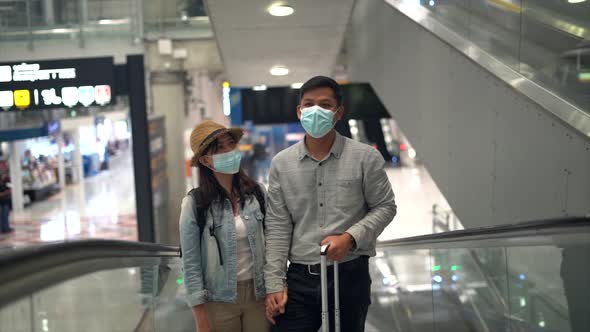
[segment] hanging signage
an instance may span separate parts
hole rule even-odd
[[[39,127],[37,126],[25,128],[19,128],[3,130],[0,130],[0,142],[6,142],[29,139],[31,138],[40,137],[51,136],[61,131],[60,121],[50,121],[45,123]]]
[[[105,57],[101,58],[93,58],[47,61],[30,61],[15,63],[0,63],[0,112],[7,111],[34,110],[57,108],[65,108],[97,106],[107,105],[113,103],[114,62],[112,57]]]

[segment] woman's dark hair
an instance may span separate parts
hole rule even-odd
[[[215,177],[212,170],[199,162],[198,164],[199,172],[199,185],[201,193],[202,203],[202,207],[207,208],[210,206],[213,201],[217,199],[222,200],[226,198],[230,198],[230,194],[221,186]],[[236,190],[240,197],[240,200],[243,204],[246,195],[252,194],[258,185],[258,184],[245,173],[241,167],[239,173],[234,175],[233,180],[232,190]],[[205,149],[202,155],[205,155],[210,152],[216,153],[218,149],[218,141],[215,140]]]
[[[320,88],[329,88],[332,90],[338,106],[342,105],[343,99],[343,94],[341,86],[337,82],[331,78],[323,76],[315,76],[304,83],[300,89],[299,98],[300,103],[303,97],[306,92]]]

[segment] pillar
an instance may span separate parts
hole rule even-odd
[[[78,128],[73,130],[72,137],[74,145],[74,151],[72,159],[72,163],[73,183],[83,183],[84,176],[83,163],[80,144],[80,133]]]
[[[9,161],[11,185],[11,194],[13,209],[13,211],[17,213],[23,211],[24,207],[24,196],[22,180],[22,173],[21,154],[23,145],[23,141],[13,141],[9,143],[9,151],[10,157]]]
[[[44,18],[45,24],[49,26],[51,26],[55,25],[55,16],[54,1],[52,0],[42,0],[42,10]]]
[[[56,143],[58,146],[58,180],[59,186],[61,190],[64,190],[66,185],[65,167],[64,154],[63,147],[64,143],[63,136],[60,132],[57,137]]]
[[[166,149],[166,161],[168,186],[168,217],[166,221],[167,225],[157,225],[160,242],[169,243],[178,243],[179,235],[178,224],[181,203],[183,198],[186,194],[186,190],[184,144],[184,132],[186,124],[185,109],[185,92],[184,77],[183,73],[156,73],[152,75],[151,88],[154,115],[165,115]]]

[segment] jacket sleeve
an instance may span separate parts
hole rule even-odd
[[[188,305],[192,307],[205,303],[207,300],[207,292],[204,288],[202,267],[201,264],[201,241],[199,229],[194,212],[194,203],[192,197],[188,196],[183,199],[179,224],[180,228],[180,239],[182,251],[182,260],[184,277],[184,281],[187,293],[186,298]]]

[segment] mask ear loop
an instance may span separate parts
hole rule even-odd
[[[334,116],[332,122],[332,126],[331,130],[334,129],[335,129],[336,125],[339,120],[337,120],[335,115],[340,111],[340,105],[334,113]]]
[[[217,172],[215,169],[207,165],[200,160],[199,159],[199,163],[201,163],[201,164],[209,169],[214,172]]]

